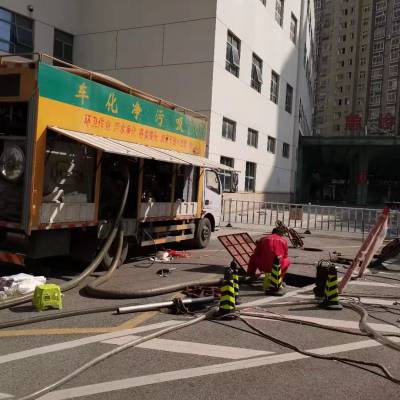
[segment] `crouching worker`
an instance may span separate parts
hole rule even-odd
[[[247,274],[251,277],[256,278],[263,272],[265,276],[263,287],[268,294],[281,294],[282,282],[287,270],[290,265],[290,260],[288,256],[288,244],[283,235],[283,231],[278,228],[274,228],[271,234],[262,238],[257,242],[255,250],[249,261]],[[280,268],[276,265],[279,264]]]

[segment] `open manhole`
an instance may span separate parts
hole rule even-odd
[[[284,281],[288,286],[299,287],[299,288],[315,284],[315,277],[297,274],[288,272],[285,275]]]
[[[323,250],[318,248],[306,247],[303,248],[304,251],[315,252],[322,252]]]

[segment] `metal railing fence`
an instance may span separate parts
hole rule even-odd
[[[362,233],[369,232],[375,223],[378,216],[382,211],[381,209],[344,207],[329,206],[308,204],[299,204],[246,201],[227,199],[223,201],[222,210],[222,221],[228,225],[240,224],[274,226],[276,220],[280,220],[289,227],[302,229],[328,231],[347,232]],[[388,224],[388,237],[395,237],[399,236],[400,226],[400,211],[391,211]]]

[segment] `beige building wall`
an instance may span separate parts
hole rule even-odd
[[[315,121],[315,133],[324,136],[338,136],[356,134],[348,129],[346,125],[346,120],[349,115],[359,114],[364,121],[366,114],[366,97],[368,88],[372,11],[372,0],[343,0],[335,1],[319,0],[317,8],[317,26],[319,42],[318,72]]]

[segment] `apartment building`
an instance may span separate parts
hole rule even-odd
[[[398,83],[399,75],[400,49],[400,0],[376,0],[373,5],[372,24],[373,33],[372,37],[370,61],[370,79],[367,100],[368,98],[367,126],[368,132],[389,135],[398,135],[399,125],[399,91],[400,87]]]
[[[212,159],[235,168],[239,173],[237,183],[230,174],[221,175],[227,197],[249,200],[271,200],[287,201],[293,199],[295,192],[299,135],[311,135],[314,92],[315,60],[315,21],[313,0],[118,0],[111,2],[104,0],[0,0],[0,51],[18,53],[33,51],[44,52],[82,67],[110,75],[144,91],[205,114],[209,119],[208,156]]]
[[[320,0],[316,1],[318,49],[318,76],[316,90],[315,134],[325,136],[341,136],[359,133],[366,119],[368,104],[367,98],[370,69],[369,65],[371,49],[371,43],[373,0]],[[358,125],[356,115],[362,119]],[[357,129],[353,129],[351,123],[356,124]]]

